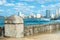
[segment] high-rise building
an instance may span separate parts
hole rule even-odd
[[[51,17],[50,14],[50,10],[46,10],[46,18],[50,18]]]
[[[60,17],[60,8],[59,8],[57,9],[56,10],[56,17]]]
[[[19,12],[18,15],[23,18],[26,16],[23,14],[21,13],[23,12]]]

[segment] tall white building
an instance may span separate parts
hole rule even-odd
[[[51,18],[55,19],[53,18],[55,18],[55,14],[51,14]]]
[[[59,17],[60,15],[60,8],[56,9],[56,17]]]
[[[19,12],[19,16],[23,18],[25,18],[25,15],[21,12]]]
[[[37,14],[36,16],[37,18],[41,18],[42,15],[41,14]]]

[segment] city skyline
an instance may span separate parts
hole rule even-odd
[[[55,10],[55,14],[50,12],[52,11],[50,10],[46,10],[46,14],[44,16],[39,13],[35,14],[33,14],[33,13],[27,16],[21,12],[18,12],[18,16],[22,17],[23,18],[54,18],[52,19],[59,18],[60,16],[60,8],[58,8]]]
[[[9,16],[13,14],[19,15],[18,14],[18,12],[22,12],[23,14],[28,15],[32,14],[32,13],[36,15],[37,13],[38,15],[38,13],[42,15],[46,15],[46,10],[51,10],[51,13],[55,14],[55,10],[58,8],[60,8],[60,0],[0,0],[0,16]]]

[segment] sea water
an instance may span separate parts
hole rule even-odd
[[[24,20],[23,18],[24,24],[24,25],[28,25],[39,24],[47,24],[56,22],[60,22],[60,20],[54,20],[41,18],[25,18]],[[3,27],[4,25],[5,18],[4,20],[4,18],[0,18],[0,27]]]
[[[49,19],[37,18],[28,18],[24,19],[24,25],[28,25],[39,24],[47,24],[56,22],[60,22],[60,20],[53,20]]]
[[[5,19],[4,17],[1,18],[0,16],[0,27],[4,27],[4,23]]]

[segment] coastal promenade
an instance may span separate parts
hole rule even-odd
[[[60,23],[54,23],[50,24],[44,24],[40,25],[40,24],[35,25],[37,24],[33,25],[28,25],[24,27],[24,36],[29,36],[37,34],[48,33],[53,33],[60,30]]]
[[[59,40],[60,38],[60,31],[56,31],[58,32],[52,33],[48,34],[50,33],[44,34],[42,34],[34,36],[27,37],[21,38],[1,38],[0,40]]]
[[[60,23],[55,22],[57,23],[54,23],[50,24],[52,23],[48,24],[41,24],[43,25],[37,24],[38,25],[34,24],[36,25],[30,25],[24,26],[24,37],[23,38],[19,38],[7,37],[0,38],[0,40],[59,40],[60,38]]]

